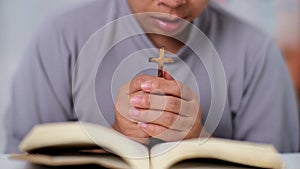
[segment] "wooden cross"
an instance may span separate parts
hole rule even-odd
[[[165,51],[164,53],[164,48],[160,48],[160,54],[158,58],[149,58],[149,62],[157,62],[158,64],[158,75],[156,76],[163,78],[163,64],[166,63],[174,63],[174,59],[170,58],[165,58],[164,55]]]

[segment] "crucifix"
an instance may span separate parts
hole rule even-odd
[[[164,47],[160,48],[160,53],[158,58],[149,58],[149,62],[157,62],[158,64],[158,75],[156,76],[163,78],[163,64],[166,63],[174,63],[174,59],[172,58],[165,58],[164,55],[165,51],[164,53],[164,48],[162,48]]]

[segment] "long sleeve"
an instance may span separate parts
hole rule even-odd
[[[37,33],[30,44],[26,53],[22,60],[13,82],[11,104],[6,112],[7,148],[7,152],[12,152],[17,151],[17,145],[20,141],[34,125],[40,123],[66,121],[78,119],[73,107],[72,86],[72,76],[77,58],[81,49],[89,38],[99,29],[112,20],[129,13],[127,8],[119,4],[125,3],[121,1],[87,1],[69,8],[63,9],[46,20]]]
[[[53,122],[71,120],[74,118],[72,114],[72,102],[70,85],[71,81],[70,70],[71,65],[70,57],[71,53],[69,52],[65,43],[64,42],[64,37],[59,35],[59,33],[55,28],[55,23],[50,23],[43,26],[32,41],[19,66],[14,79],[12,88],[11,103],[6,112],[5,124],[7,132],[7,153],[18,152],[17,146],[20,141],[35,124],[49,122]]]
[[[235,139],[245,140],[259,142],[271,143],[281,152],[290,152],[299,150],[299,120],[295,95],[295,93],[291,83],[290,77],[287,71],[280,52],[276,45],[272,42],[268,40],[256,53],[257,58],[261,59],[250,59],[244,75],[244,80],[242,100],[238,111],[235,116],[234,123]]]

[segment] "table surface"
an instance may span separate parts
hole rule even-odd
[[[31,164],[23,161],[18,161],[9,159],[9,155],[2,154],[4,155],[0,155],[0,164],[1,168],[8,169],[54,169],[53,167],[49,167],[34,165]],[[281,154],[282,157],[286,164],[286,169],[299,169],[300,167],[300,153],[295,153],[291,154]],[[98,168],[97,169],[101,168],[98,166],[92,165],[90,166],[86,166],[83,168],[94,169]],[[55,167],[55,169],[66,169],[66,167]],[[74,169],[78,169],[83,167],[78,166],[78,167],[75,166],[71,168]]]

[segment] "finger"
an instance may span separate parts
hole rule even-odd
[[[166,111],[182,115],[183,116],[191,116],[195,115],[198,111],[199,107],[199,103],[195,100],[190,101],[186,101],[177,97],[161,95],[155,95],[147,93],[140,92],[130,98],[130,104],[134,107],[142,109],[150,109],[157,110]]]
[[[128,92],[129,84],[126,84],[124,85],[119,89],[118,94],[115,100],[114,105],[115,113],[118,114],[122,115],[122,116],[126,117],[126,114],[123,113],[127,112],[129,107],[130,107],[129,98],[130,98]]]
[[[137,91],[142,90],[141,88],[141,84],[146,81],[158,78],[158,77],[146,75],[143,75],[139,76],[131,80],[128,86],[127,85],[129,93],[133,93]],[[174,79],[169,72],[168,72],[164,70],[164,78],[168,80],[174,80]]]
[[[172,112],[178,114],[183,104],[188,104],[188,102],[179,98],[171,96],[159,95],[155,95],[147,93],[142,93],[144,94],[137,95],[130,98],[130,103],[133,107],[145,109],[150,109],[166,111]]]
[[[154,138],[160,139],[164,141],[170,142],[171,141],[176,141],[184,139],[187,134],[187,132],[185,132],[169,129],[158,125],[147,123],[142,123],[139,125],[141,129]]]
[[[114,128],[121,133],[126,136],[132,138],[130,139],[144,138],[148,138],[149,136],[149,135],[140,129],[137,122],[135,122],[131,121],[129,117],[125,117],[119,114],[116,114],[115,121],[116,124]]]
[[[190,100],[197,99],[197,98],[193,91],[185,85],[175,80],[167,80],[160,78],[155,78],[157,79],[146,80],[148,81],[141,82],[141,89],[145,92],[156,94],[158,94],[171,95],[176,97],[181,98],[188,101]]]
[[[142,75],[137,77],[136,77],[129,82],[128,89],[127,89],[129,92],[129,94],[135,93],[136,92],[142,90],[141,85],[143,83],[147,81],[152,80],[158,78],[158,77],[146,75]]]
[[[191,117],[187,117],[181,116],[180,115],[169,112],[164,111],[148,110],[140,110],[133,108],[130,109],[130,114],[133,119],[137,121],[159,125],[163,127],[175,130],[182,131],[190,129],[193,125],[194,122],[196,118]]]
[[[129,128],[128,131],[129,129],[131,134],[132,132],[136,134],[132,135],[134,134],[126,135],[125,135],[126,137],[142,144],[147,145],[149,144],[150,140],[150,136],[144,131],[139,127],[139,123],[135,123],[134,126],[136,127],[134,127],[135,129],[130,130]]]

